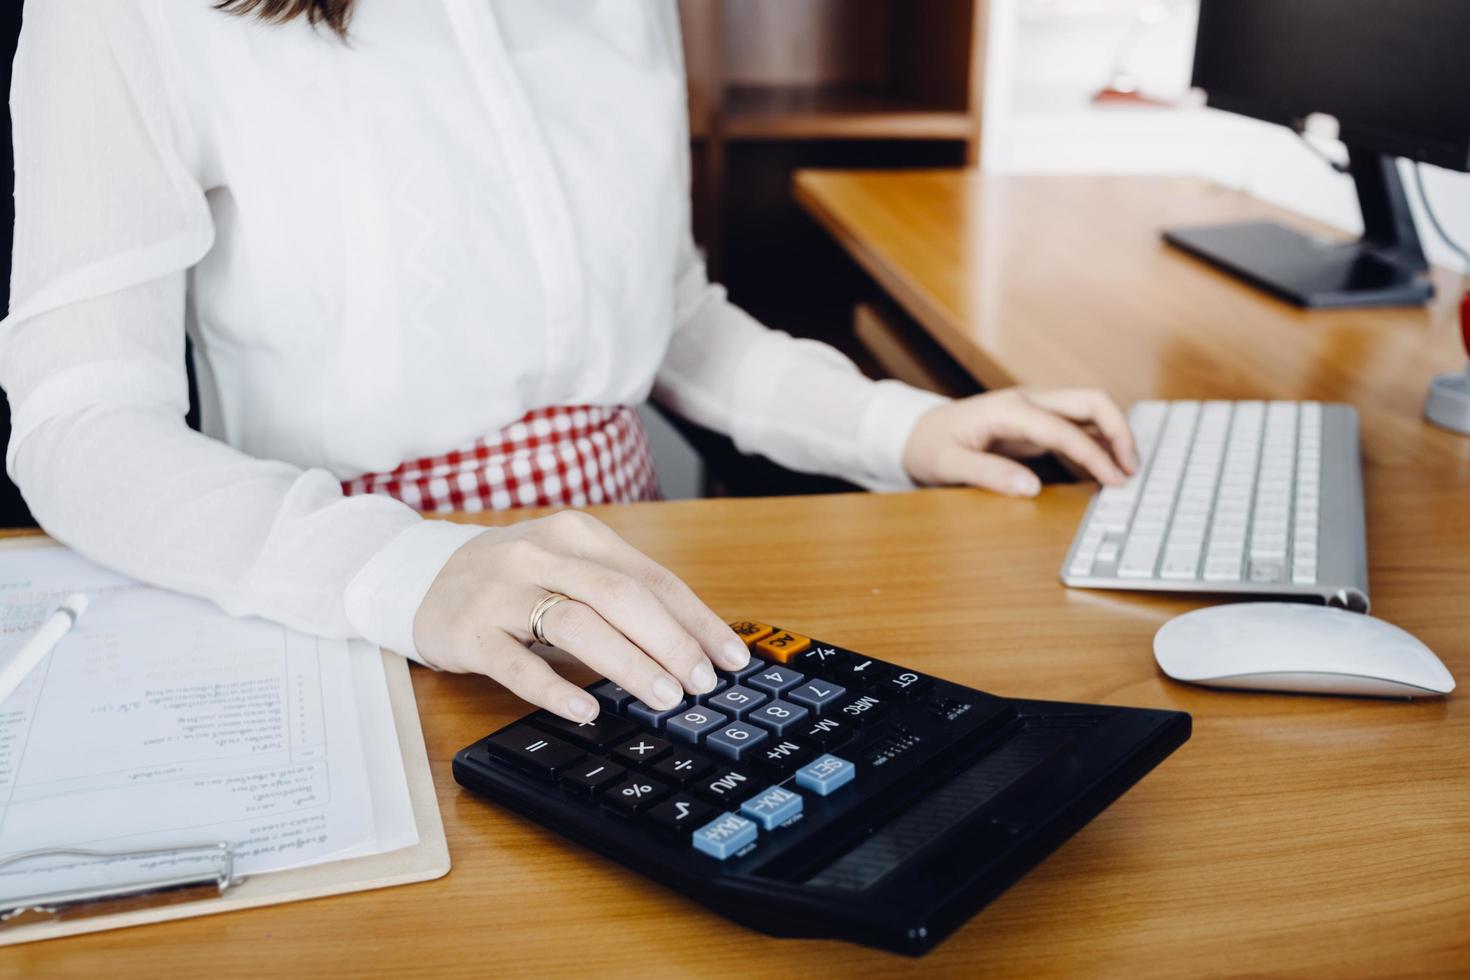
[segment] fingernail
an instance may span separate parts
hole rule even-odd
[[[1019,474],[1013,478],[1011,485],[1012,493],[1018,496],[1035,497],[1040,491],[1040,482],[1033,474]]]
[[[706,693],[714,688],[716,681],[716,676],[711,666],[706,663],[701,663],[691,672],[691,684],[696,689],[696,693]]]
[[[681,698],[682,690],[676,682],[667,676],[661,676],[653,683],[653,694],[660,704],[666,707],[673,707]]]
[[[723,645],[722,650],[723,657],[728,669],[737,670],[742,668],[750,662],[750,654],[749,650],[743,641],[732,638]]]
[[[568,711],[574,719],[580,721],[591,721],[596,715],[598,711],[598,704],[593,698],[585,696],[574,696],[568,699]]]

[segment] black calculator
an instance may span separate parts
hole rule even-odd
[[[456,781],[751,928],[773,935],[839,938],[918,956],[929,949],[1043,859],[1190,737],[1191,716],[1180,712],[1010,699],[991,695],[766,624],[744,620],[731,625],[751,646],[753,657],[743,670],[721,673],[715,690],[656,711],[608,680],[588,688],[603,706],[597,720],[580,724],[538,711],[462,749],[452,763]]]

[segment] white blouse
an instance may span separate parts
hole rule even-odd
[[[0,325],[0,379],[14,411],[6,466],[44,528],[83,553],[139,578],[326,636],[360,636],[414,657],[413,615],[447,557],[480,529],[426,519],[388,497],[343,498],[338,481],[454,448],[546,405],[639,403],[651,394],[682,415],[795,469],[838,474],[876,489],[908,486],[900,452],[918,416],[940,399],[894,382],[870,383],[833,348],[762,328],[709,283],[690,234],[685,94],[675,0],[359,0],[347,43],[302,21],[276,26],[215,11],[209,0],[45,0],[28,4],[12,93],[17,161],[17,220],[11,316]],[[187,429],[184,334],[194,339],[204,434]]]

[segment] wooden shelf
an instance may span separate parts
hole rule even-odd
[[[934,107],[888,92],[831,86],[735,86],[726,91],[722,135],[729,140],[882,139],[942,139],[971,140],[977,136],[977,120],[968,112]]]

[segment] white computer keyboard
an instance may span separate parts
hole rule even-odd
[[[1310,402],[1149,401],[1136,404],[1129,415],[1142,459],[1139,472],[1123,486],[1102,488],[1091,504],[1063,566],[1063,582],[1078,587],[1253,593],[1313,596],[1351,608],[1367,609],[1366,549],[1356,413],[1351,407]]]

